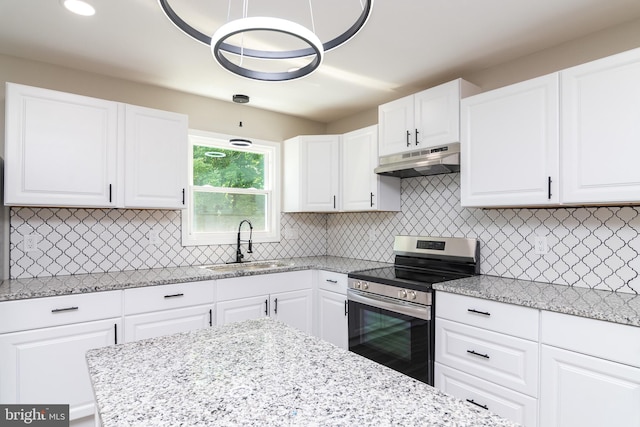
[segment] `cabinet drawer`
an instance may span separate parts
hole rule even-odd
[[[435,387],[459,398],[527,427],[537,426],[537,399],[497,385],[440,364],[435,363]]]
[[[124,314],[128,315],[162,310],[179,308],[210,303],[214,303],[215,281],[202,281],[200,282],[195,282],[127,289],[124,292]]]
[[[619,324],[558,313],[543,311],[541,317],[541,342],[545,344],[633,366],[640,367],[640,327]]]
[[[151,338],[200,329],[212,326],[214,318],[213,305],[203,305],[199,306],[134,315],[125,317],[124,322],[124,336],[125,342],[129,342],[144,339]]]
[[[318,273],[318,288],[334,292],[340,293],[346,295],[347,289],[347,285],[348,279],[346,274],[332,272],[320,270]]]
[[[497,333],[442,319],[436,319],[436,338],[435,349],[437,362],[534,397],[537,396],[538,362],[538,343]]]
[[[539,310],[530,308],[467,296],[441,292],[436,293],[436,316],[461,323],[534,341],[538,341]]]
[[[98,292],[87,294],[69,295],[54,297],[28,299],[15,301],[0,302],[0,333],[12,332],[40,328],[118,317],[122,315],[122,291],[109,291],[107,292]]]

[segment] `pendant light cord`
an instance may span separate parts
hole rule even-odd
[[[314,15],[312,6],[312,2],[313,1],[309,0],[309,7],[311,18],[312,31],[315,35],[316,31],[315,26]]]

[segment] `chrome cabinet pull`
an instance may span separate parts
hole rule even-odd
[[[473,399],[466,399],[466,401],[483,409],[488,410],[488,406],[487,405],[483,405],[474,401]]]
[[[75,311],[79,309],[79,307],[75,306],[71,307],[56,309],[52,309],[51,312],[54,313],[59,313],[64,312]]]
[[[184,296],[184,294],[183,293],[179,293],[177,294],[165,295],[164,297],[165,299],[179,297]]]
[[[467,353],[484,358],[489,359],[490,359],[490,356],[487,354],[482,354],[477,352],[473,350],[467,350]]]
[[[492,315],[488,312],[480,311],[473,309],[468,309],[467,311],[472,313],[477,314],[488,316]]]

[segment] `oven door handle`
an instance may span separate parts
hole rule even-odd
[[[399,301],[384,297],[369,294],[365,295],[357,291],[348,288],[347,293],[348,300],[383,309],[397,313],[425,320],[431,320],[431,306],[424,306],[407,302]]]

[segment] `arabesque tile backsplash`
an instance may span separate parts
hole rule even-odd
[[[279,243],[255,244],[252,259],[263,259],[327,255],[393,262],[392,237],[401,234],[467,237],[477,237],[481,243],[481,273],[629,293],[640,293],[640,207],[614,207],[535,209],[469,209],[460,207],[459,174],[402,179],[402,212],[319,214],[282,214],[282,229],[295,228],[298,232],[298,239],[284,239]],[[234,245],[199,246],[181,247],[180,211],[23,208],[12,208],[10,222],[10,277],[16,278],[87,273],[227,262],[234,257]],[[36,234],[40,237],[39,251],[24,253],[21,243],[25,234]],[[543,256],[534,253],[534,237],[547,236],[549,252]],[[147,246],[146,237],[150,229],[161,229],[161,244]]]

